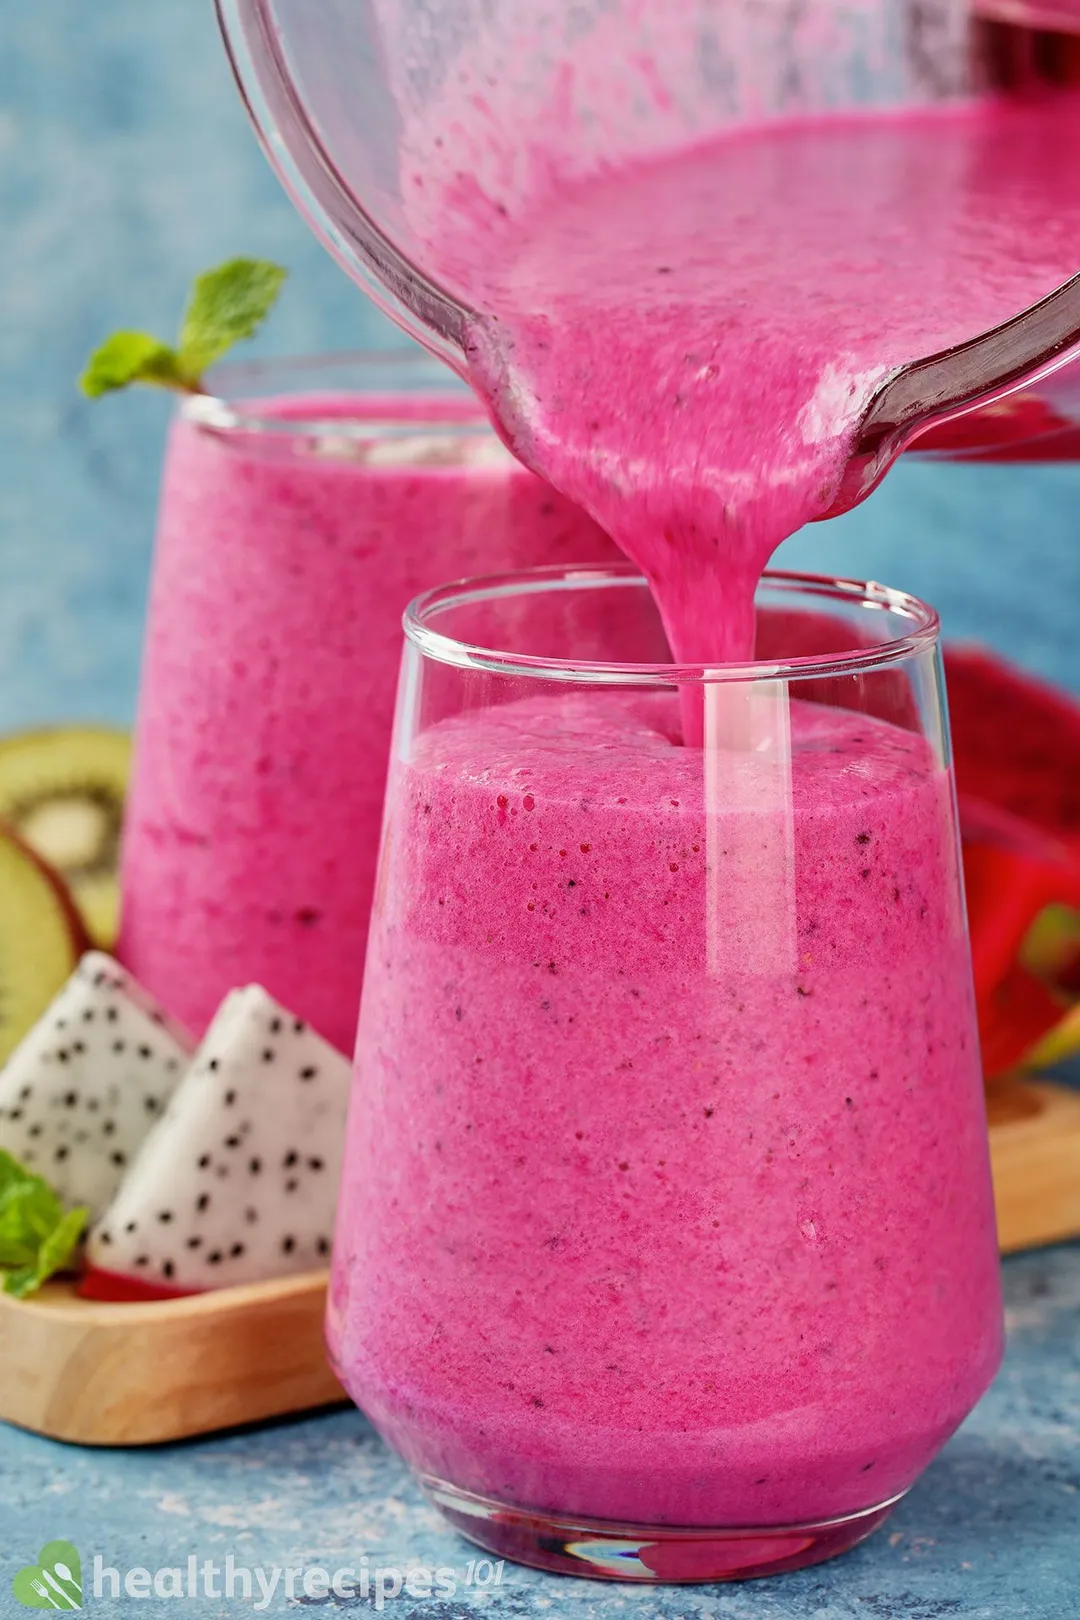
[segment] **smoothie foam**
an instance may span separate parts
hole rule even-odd
[[[330,1310],[330,1342],[342,1380],[415,1468],[508,1503],[642,1523],[785,1524],[866,1508],[907,1487],[982,1393],[1000,1358],[997,1254],[949,779],[918,735],[846,710],[794,703],[790,779],[740,785],[705,815],[701,750],[682,747],[674,697],[586,693],[523,700],[430,727],[395,771],[368,967]],[[753,951],[744,903],[757,875],[756,909],[791,907],[765,950]],[[776,847],[790,846],[795,882],[782,893],[774,883]]]

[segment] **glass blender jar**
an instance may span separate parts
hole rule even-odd
[[[595,149],[613,158],[773,117],[953,103],[988,88],[1070,83],[1080,78],[1080,49],[1065,29],[1080,23],[1076,0],[982,0],[986,16],[973,17],[967,0],[818,0],[811,8],[684,0],[677,30],[666,25],[668,9],[626,0],[535,9],[530,0],[503,0],[498,28],[528,16],[537,45],[524,66],[499,59],[481,0],[215,0],[241,93],[270,160],[298,208],[340,263],[386,313],[459,372],[465,373],[464,334],[473,313],[461,288],[435,273],[409,215],[405,170],[424,166],[414,114],[444,93],[459,63],[487,50],[503,106],[535,104],[586,40],[603,39],[604,80],[627,82],[622,113],[613,117],[607,94],[595,121]],[[1080,276],[1014,318],[947,351],[922,357],[898,369],[880,387],[865,412],[831,516],[865,497],[900,453],[925,434],[919,449],[952,455],[1059,459],[1073,455],[1074,424],[1080,423],[1080,381],[1068,364],[1080,350]],[[639,80],[644,60],[655,95],[644,113]]]

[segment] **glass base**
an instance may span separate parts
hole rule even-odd
[[[431,1501],[460,1533],[498,1557],[547,1571],[622,1582],[659,1583],[717,1582],[758,1578],[803,1568],[840,1555],[866,1539],[885,1521],[904,1492],[878,1505],[841,1518],[789,1526],[717,1528],[633,1524],[554,1515],[512,1506],[465,1492],[429,1475],[419,1481]]]

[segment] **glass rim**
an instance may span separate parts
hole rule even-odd
[[[936,646],[941,628],[938,613],[919,598],[876,582],[782,570],[766,570],[760,586],[787,592],[797,598],[824,598],[873,611],[890,611],[912,622],[910,631],[884,642],[834,653],[734,664],[631,663],[547,658],[483,647],[454,638],[432,627],[431,620],[445,609],[504,598],[564,590],[607,589],[632,586],[648,589],[648,581],[632,562],[592,565],[553,565],[450,582],[418,595],[405,609],[402,620],[405,636],[425,657],[454,667],[507,675],[584,684],[669,686],[673,684],[810,679],[862,673],[909,659]]]
[[[182,395],[178,413],[183,421],[219,434],[237,434],[274,439],[332,437],[341,440],[362,440],[391,433],[399,437],[437,433],[455,437],[495,436],[495,432],[475,395],[447,365],[426,351],[414,346],[408,348],[369,349],[228,361],[212,368],[210,375],[211,391]],[[258,393],[289,394],[289,382],[315,370],[345,373],[364,367],[392,367],[414,377],[430,375],[436,387],[444,387],[447,397],[475,407],[475,414],[458,419],[372,416],[363,418],[278,416],[259,409]],[[356,392],[342,385],[342,392]]]

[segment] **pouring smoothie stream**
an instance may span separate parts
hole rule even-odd
[[[663,140],[614,160],[574,99],[581,79],[617,99],[627,88],[590,56],[553,73],[549,102],[511,106],[513,29],[493,57],[460,61],[437,88],[421,161],[402,170],[403,209],[436,282],[469,309],[463,341],[471,378],[518,456],[597,519],[648,578],[678,669],[614,643],[592,671],[581,666],[590,595],[636,589],[618,572],[521,577],[428,596],[411,613],[367,967],[329,1317],[329,1345],[342,1380],[457,1525],[488,1548],[551,1568],[648,1580],[759,1574],[821,1560],[869,1535],[977,1401],[1001,1357],[1000,1292],[980,1073],[933,613],[891,592],[820,587],[851,630],[850,654],[829,657],[813,640],[817,588],[787,582],[801,635],[747,670],[770,616],[754,610],[765,564],[783,538],[833,507],[867,405],[897,369],[997,328],[1068,280],[1080,249],[1080,105],[1069,94],[767,123],[698,140]]]
[[[763,567],[782,540],[833,505],[858,424],[881,382],[905,363],[958,345],[1010,319],[1068,280],[1080,259],[1080,99],[1064,94],[1028,103],[1001,100],[928,113],[780,124],[565,184],[555,177],[533,195],[480,191],[461,174],[424,182],[437,199],[431,249],[446,278],[481,312],[468,333],[470,371],[512,447],[524,461],[589,511],[643,569],[657,596],[676,659],[703,663],[744,660],[753,654],[753,593]]]

